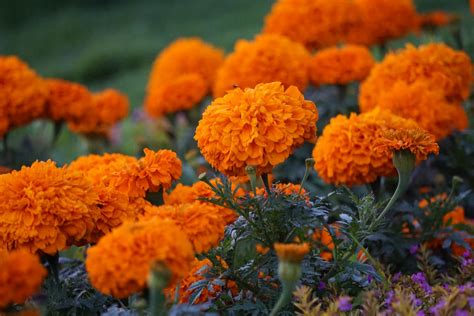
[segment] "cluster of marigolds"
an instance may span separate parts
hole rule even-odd
[[[180,39],[170,45],[157,57],[151,73],[144,105],[147,112],[155,117],[192,108],[211,93],[215,98],[204,112],[195,132],[195,139],[202,154],[210,165],[226,176],[246,176],[246,166],[254,166],[258,175],[271,173],[273,168],[286,160],[304,142],[314,143],[313,157],[318,175],[328,183],[348,186],[371,183],[380,177],[393,176],[396,172],[392,159],[394,153],[404,151],[414,155],[418,163],[439,152],[437,141],[468,126],[467,116],[461,103],[468,98],[473,77],[471,60],[465,53],[437,43],[415,47],[409,44],[404,49],[389,53],[377,64],[366,45],[378,44],[419,29],[424,25],[449,23],[451,17],[442,13],[423,15],[417,13],[411,0],[390,1],[374,0],[279,0],[266,18],[263,32],[252,40],[239,40],[229,55],[197,38]],[[93,245],[87,251],[86,268],[92,285],[103,293],[123,298],[145,289],[150,268],[156,263],[164,264],[172,275],[167,294],[173,298],[180,279],[179,300],[186,303],[190,296],[189,287],[212,266],[210,260],[196,260],[196,254],[205,253],[220,243],[226,226],[238,218],[232,210],[201,200],[215,195],[207,183],[199,182],[191,186],[179,184],[169,193],[173,182],[181,177],[181,162],[173,151],[146,149],[141,159],[120,154],[91,155],[80,158],[61,168],[51,161],[39,162],[0,176],[0,308],[23,302],[38,290],[46,273],[37,256],[52,256],[71,246]],[[70,129],[85,134],[104,134],[129,111],[127,98],[113,89],[91,94],[83,85],[58,79],[43,79],[16,57],[0,57],[0,135],[40,117],[67,123]],[[302,93],[308,85],[345,85],[362,80],[359,97],[360,113],[335,116],[316,139],[317,109],[315,103],[305,99]],[[308,251],[308,244],[276,244],[274,248],[282,260],[299,262]],[[145,196],[152,192],[163,192],[164,205],[155,206]],[[331,251],[332,238],[324,229],[314,235]],[[465,221],[463,210],[455,209],[450,219]],[[208,289],[194,302],[202,302],[215,293]],[[230,279],[225,286],[237,294],[237,286]],[[280,189],[293,193],[298,189],[291,185]],[[323,259],[331,260],[331,252],[322,252]],[[343,41],[345,46],[333,46]]]

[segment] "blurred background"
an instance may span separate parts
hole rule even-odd
[[[132,109],[130,113],[131,117],[124,122],[115,136],[116,150],[135,155],[141,141],[153,146],[166,146],[166,141],[160,138],[159,130],[155,133],[146,126],[139,126],[132,121],[141,113],[132,110],[141,108],[150,69],[155,57],[165,46],[178,37],[187,36],[198,36],[228,52],[232,50],[234,42],[240,38],[251,38],[261,30],[264,16],[269,12],[273,1],[269,0],[71,0],[1,0],[0,5],[0,55],[15,54],[24,60],[43,77],[58,77],[82,83],[93,91],[109,87],[117,88],[129,96]],[[44,122],[34,122],[31,127],[13,132],[11,144],[18,151],[25,150],[30,159],[42,159],[51,157],[61,163],[69,161],[86,152],[88,147],[80,137],[67,131],[63,131],[54,150],[49,150],[32,155],[30,147],[44,148],[42,133],[51,134]],[[416,0],[418,11],[444,10],[462,15],[470,15],[467,0]],[[418,42],[436,38],[449,43],[457,40],[448,28],[422,37],[411,35],[410,42]],[[461,35],[472,39],[466,49],[474,58],[474,27],[463,26]],[[406,38],[388,43],[389,49],[401,46],[408,40]],[[151,143],[141,138],[151,139]]]

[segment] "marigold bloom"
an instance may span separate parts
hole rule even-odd
[[[456,19],[456,16],[452,14],[442,11],[433,11],[419,16],[421,26],[442,26],[450,24],[452,21]]]
[[[320,243],[324,248],[321,250],[320,255],[324,260],[328,261],[332,260],[333,256],[332,250],[334,249],[334,242],[331,235],[327,229],[328,228],[324,228],[316,230],[315,231],[313,235],[313,240],[314,240]]]
[[[11,128],[26,124],[39,117],[43,114],[48,92],[45,82],[25,63],[15,56],[0,56],[0,136],[2,136]]]
[[[400,37],[412,31],[417,31],[419,24],[419,17],[416,11],[416,8],[412,0],[399,0],[395,1],[389,0],[353,0],[358,8],[353,12],[358,16],[359,20],[349,31],[347,38],[348,43],[355,43],[367,45],[382,43],[390,39]]]
[[[178,184],[172,192],[168,194],[166,192],[162,195],[166,205],[177,205],[189,203],[196,203],[209,204],[213,206],[217,210],[217,212],[227,224],[233,223],[237,218],[237,214],[233,210],[204,201],[198,199],[205,198],[212,198],[216,196],[214,192],[209,185],[202,181],[198,181],[191,186],[181,185],[183,184]]]
[[[156,152],[146,148],[144,150],[145,156],[140,159],[137,163],[133,164],[115,177],[114,187],[132,197],[144,197],[146,191],[156,192],[160,189],[166,189],[170,187],[173,181],[181,178],[182,168],[182,164],[175,152],[168,150],[160,150]]]
[[[262,246],[261,244],[256,244],[256,249],[257,253],[262,254],[260,255],[265,255],[269,252],[270,248]]]
[[[68,125],[71,130],[78,133],[89,134],[107,134],[114,124],[126,117],[128,113],[129,103],[127,96],[114,89],[106,89],[93,95],[92,100],[83,117],[77,120],[69,120]]]
[[[308,83],[309,76],[308,63],[310,59],[310,54],[302,45],[287,38],[279,35],[258,35],[253,41],[240,40],[236,43],[234,52],[228,55],[218,72],[213,90],[214,97],[221,97],[228,91],[236,87],[245,88],[252,88],[261,83],[267,83],[277,81],[281,82],[285,87],[296,86],[300,91],[304,91]]]
[[[294,243],[287,244],[281,243],[275,243],[274,246],[275,250],[280,261],[291,262],[298,263],[302,261],[304,257],[310,250],[309,244],[307,243],[298,244]]]
[[[152,266],[157,263],[165,264],[172,274],[172,282],[185,275],[190,270],[194,256],[191,243],[174,221],[167,219],[156,218],[146,221],[128,222],[117,228],[99,240],[98,244],[87,250],[86,268],[92,285],[101,292],[119,298],[124,298],[143,289],[146,285],[149,272]]]
[[[0,230],[2,234],[0,238],[0,247],[10,250],[18,248],[25,248],[32,252],[40,251],[49,254],[54,254],[69,245],[79,243],[88,238],[93,229],[97,215],[97,207],[98,197],[90,182],[79,173],[71,171],[64,167],[59,169],[52,160],[45,162],[35,162],[29,167],[24,167],[19,171],[13,171],[8,174],[0,175],[0,194],[2,198],[0,202]]]
[[[437,90],[441,89],[447,102],[459,102],[466,99],[469,95],[471,81],[473,77],[471,62],[469,56],[465,53],[461,51],[456,51],[443,44],[433,43],[434,44],[423,45],[417,48],[409,44],[402,50],[387,54],[383,61],[374,67],[366,81],[362,83],[360,91],[359,100],[360,108],[362,112],[368,111],[377,106],[384,107],[381,97],[385,90],[389,90],[398,82],[403,82],[409,85],[421,80],[425,82],[428,90]]]
[[[369,75],[370,71],[375,64],[375,61],[370,52],[365,46],[353,45],[348,45],[341,48],[335,47],[324,49],[317,52],[312,58],[310,62],[310,79],[312,83],[316,85],[325,84],[346,84],[355,81],[362,81]]]
[[[305,100],[303,95],[292,85],[286,91],[280,82],[260,84],[253,89],[234,89],[222,98],[217,98],[206,110],[197,127],[195,137],[202,154],[210,164],[224,174],[232,176],[242,176],[246,174],[245,167],[251,165],[256,167],[258,173],[269,173],[274,166],[286,160],[293,150],[307,141],[314,141],[316,129],[315,124],[318,118],[318,112],[313,102]]]
[[[41,264],[39,258],[25,250],[16,250],[9,253],[5,251],[0,251],[0,308],[5,308],[14,303],[19,304],[24,303],[27,298],[39,291],[42,282],[47,273],[45,268]]]
[[[145,102],[145,109],[152,117],[159,117],[166,114],[190,109],[200,102],[207,94],[209,90],[208,85],[204,78],[200,75],[195,73],[191,73],[182,75],[173,80],[161,84],[148,92],[147,98]]]
[[[428,154],[433,153],[437,155],[439,152],[439,147],[435,140],[435,137],[422,129],[410,129],[396,130],[390,129],[383,132],[383,137],[375,141],[376,150],[400,151],[404,150],[409,151],[414,155],[418,161],[425,160],[427,159]]]
[[[430,87],[430,83],[423,79],[420,79],[410,84],[400,81],[395,82],[391,87],[387,87],[379,93],[378,101],[381,108],[386,109],[399,116],[412,119],[418,123],[420,127],[435,135],[436,139],[441,139],[449,135],[455,130],[462,130],[468,127],[468,122],[467,115],[461,105],[447,102],[443,90]]]
[[[264,33],[278,34],[286,36],[293,40],[301,43],[310,48],[319,48],[327,46],[335,45],[344,39],[346,34],[360,19],[357,13],[357,8],[352,0],[334,0],[330,1],[322,0],[279,0],[274,5],[270,13],[266,16],[265,20]]]
[[[45,79],[49,93],[46,105],[46,117],[47,117],[54,121],[74,121],[72,122],[80,121],[84,118],[92,105],[92,95],[86,87],[80,84],[60,79]]]
[[[216,297],[225,290],[229,291],[234,297],[239,292],[235,282],[231,280],[226,280],[224,286],[214,284],[210,287],[204,287],[200,293],[191,302],[190,300],[196,290],[192,288],[193,284],[199,281],[206,279],[206,273],[207,275],[213,266],[211,261],[208,259],[199,260],[195,259],[191,270],[179,283],[179,303],[198,304],[202,304]],[[174,298],[176,290],[176,285],[171,285],[166,291],[167,296],[172,300]],[[208,281],[212,284],[212,279]]]
[[[353,113],[348,117],[339,115],[331,119],[330,123],[326,126],[313,151],[313,157],[315,161],[315,168],[322,179],[328,183],[352,185],[370,183],[374,181],[380,176],[388,176],[393,174],[395,170],[392,161],[392,154],[384,151],[375,150],[375,142],[383,137],[385,129],[414,129],[419,127],[414,121],[398,117],[387,111],[376,109],[373,111],[358,115]]]
[[[218,245],[220,241],[224,236],[225,222],[219,213],[219,209],[210,204],[194,203],[175,205],[152,206],[146,207],[142,218],[147,219],[156,217],[161,218],[166,218],[174,220],[180,227],[182,232],[186,234],[191,242],[196,253],[203,253]]]

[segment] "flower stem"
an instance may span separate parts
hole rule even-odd
[[[292,294],[296,285],[297,281],[293,282],[283,281],[282,284],[282,292],[277,302],[274,306],[270,314],[270,316],[275,316],[283,307],[289,303],[292,297]]]
[[[156,264],[151,270],[149,276],[148,282],[149,288],[149,309],[150,315],[157,316],[163,316],[167,314],[165,303],[166,301],[164,293],[163,295],[163,290],[169,282],[171,275],[168,269],[164,266],[160,264]]]
[[[298,195],[301,195],[304,183],[305,183],[309,175],[310,171],[310,169],[314,166],[315,162],[313,158],[307,158],[305,161],[305,172],[302,180],[300,184],[300,189],[299,187]]]
[[[410,151],[403,150],[401,151],[397,151],[393,153],[393,163],[397,170],[398,174],[398,184],[396,189],[393,195],[384,209],[379,215],[373,223],[378,223],[384,217],[394,204],[397,200],[406,190],[410,181],[410,176],[415,166],[416,158]]]

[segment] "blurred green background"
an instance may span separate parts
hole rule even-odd
[[[181,36],[198,36],[230,52],[237,38],[251,38],[261,30],[264,16],[271,9],[272,0],[115,0],[1,0],[0,5],[0,55],[14,54],[19,56],[45,77],[59,77],[83,83],[93,90],[111,87],[121,90],[129,96],[133,108],[141,107],[150,68],[155,57],[168,43]],[[85,145],[76,136],[64,131],[54,151],[45,151],[44,156],[34,158],[52,157],[60,162],[68,161],[85,152]],[[443,10],[469,16],[468,0],[417,0],[418,11]],[[32,144],[40,146],[43,140],[42,133],[46,133],[44,123],[37,123],[44,125],[29,127],[35,131],[15,131],[19,136],[12,138],[19,149]],[[124,125],[125,135],[124,145],[117,150],[133,154],[136,149],[133,144],[141,131],[134,131],[134,125],[127,120]],[[448,42],[455,40],[449,30],[441,30],[427,37],[439,37]],[[464,36],[474,38],[474,28],[464,27]],[[29,135],[29,144],[18,143],[25,133]],[[403,45],[405,39],[392,42],[391,47]],[[470,44],[470,53],[474,52],[474,39]],[[411,41],[421,41],[412,35]]]

